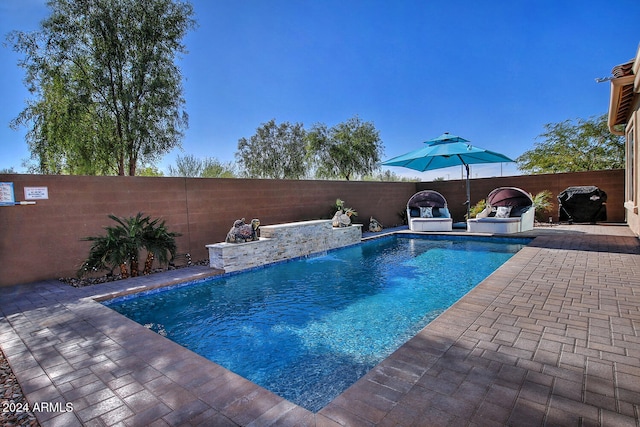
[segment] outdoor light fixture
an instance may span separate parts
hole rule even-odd
[[[616,77],[611,76],[609,77],[596,78],[595,80],[597,83],[601,83],[604,82],[609,81],[615,78]]]

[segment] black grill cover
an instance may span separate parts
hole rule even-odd
[[[607,197],[606,193],[595,186],[577,186],[567,188],[558,195],[559,207],[559,220],[573,222],[587,222],[594,223],[598,221],[606,221],[606,203]]]

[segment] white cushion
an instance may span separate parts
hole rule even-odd
[[[487,205],[484,210],[476,214],[476,218],[485,218],[489,216],[492,210],[491,206],[489,205]]]

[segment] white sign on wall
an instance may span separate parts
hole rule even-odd
[[[13,182],[0,182],[0,205],[15,205],[15,200],[14,193]]]
[[[41,200],[48,199],[48,187],[24,187],[24,194],[26,200]]]

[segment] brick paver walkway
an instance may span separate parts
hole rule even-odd
[[[324,426],[640,426],[640,244],[626,226],[574,226],[534,229],[536,239],[466,296],[316,415],[259,387],[144,328],[94,301],[97,297],[185,280],[183,270],[76,290],[56,281],[0,289],[0,343],[31,405],[38,404],[36,415],[43,426],[103,425],[134,426],[198,425],[213,426],[291,426],[295,425]],[[189,269],[189,273],[207,274],[207,269]]]

